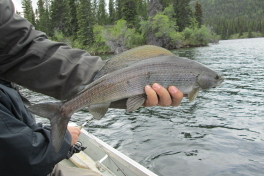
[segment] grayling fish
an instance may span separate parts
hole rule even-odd
[[[82,91],[72,98],[64,103],[49,103],[37,104],[28,108],[33,113],[43,117],[49,118],[51,125],[51,133],[53,146],[56,152],[60,149],[66,131],[67,125],[73,113],[87,106],[89,111],[95,119],[101,119],[107,111],[111,103],[121,99],[128,98],[127,103],[126,102],[128,112],[135,110],[143,104],[146,98],[144,88],[147,85],[151,85],[154,83],[158,83],[167,89],[171,85],[175,85],[185,94],[187,94],[190,101],[195,99],[199,90],[213,88],[221,84],[224,79],[221,75],[204,65],[192,60],[178,57],[173,55],[174,56],[163,56],[146,59],[137,62],[127,67],[114,71],[99,78],[90,84]]]

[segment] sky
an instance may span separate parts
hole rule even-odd
[[[23,0],[12,0],[15,6],[16,10],[16,11],[21,12],[23,12],[22,5],[21,1]],[[32,1],[32,5],[35,12],[36,7],[37,9],[37,4],[38,0],[30,0]],[[108,0],[106,2],[106,9],[108,6]]]
[[[16,11],[23,12],[22,5],[21,1],[23,0],[12,0],[14,4]],[[37,1],[39,0],[31,0],[32,2],[32,4],[34,11],[37,7]]]

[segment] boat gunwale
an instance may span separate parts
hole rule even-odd
[[[80,140],[83,144],[88,143],[92,143],[95,147],[100,148],[101,152],[103,152],[110,157],[110,158],[119,169],[122,169],[122,172],[124,172],[124,170],[122,167],[122,165],[132,172],[137,175],[144,176],[144,175],[149,176],[157,176],[157,175],[148,169],[141,165],[137,162],[120,152],[101,140],[93,135],[87,131],[83,129],[82,128],[82,132],[79,138]],[[87,149],[83,152],[89,152],[89,146],[87,146]],[[105,162],[104,164],[105,166],[109,168]],[[100,160],[96,160],[97,163]],[[88,140],[88,141],[85,140],[89,139]]]

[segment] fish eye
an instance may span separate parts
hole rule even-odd
[[[216,75],[214,78],[218,80],[219,79],[219,75]]]

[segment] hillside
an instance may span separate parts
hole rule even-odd
[[[212,26],[215,32],[220,35],[224,38],[228,38],[232,34],[238,33],[241,35],[246,32],[259,32],[264,34],[264,0],[197,0],[202,5],[203,15],[203,22],[207,25]],[[191,7],[195,7],[196,0],[191,0]]]

